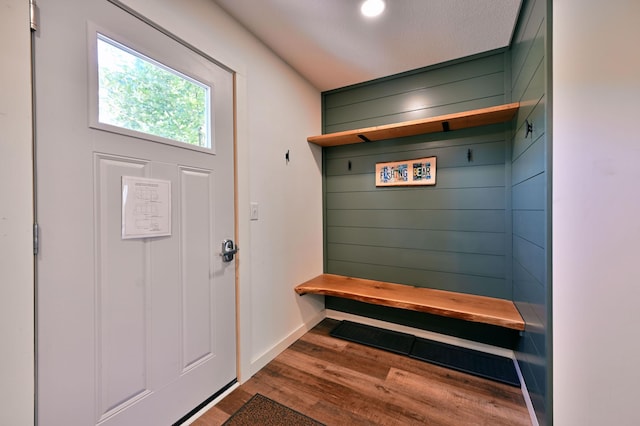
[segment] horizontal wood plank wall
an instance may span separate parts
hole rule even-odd
[[[505,230],[505,209],[510,182],[506,182],[505,155],[510,133],[510,123],[470,129],[324,149],[325,209],[325,272],[507,299],[512,299],[511,283],[506,276],[506,259],[511,229]],[[510,101],[505,94],[505,52],[495,52],[490,55],[446,66],[421,71],[324,94],[324,133],[384,124],[497,105]],[[436,186],[407,188],[399,187],[375,188],[375,171],[376,162],[395,161],[429,156],[437,156],[437,182]],[[349,311],[349,302],[327,298],[327,308]],[[467,160],[468,150],[472,151],[472,161]]]
[[[325,93],[323,97],[324,105],[324,133],[328,133],[419,119],[504,104],[504,66],[502,54],[495,54],[470,61],[436,67],[425,70],[380,80],[371,83]]]
[[[548,247],[548,227],[547,189],[550,185],[547,169],[547,157],[548,147],[545,118],[547,101],[545,72],[546,64],[545,60],[546,4],[544,0],[525,1],[511,51],[512,87],[512,99],[522,104],[517,115],[512,148],[512,178],[511,187],[513,204],[512,211],[513,233],[513,277],[514,301],[527,324],[527,329],[519,343],[517,357],[539,420],[540,424],[551,424],[547,407],[550,394],[548,390],[548,358],[547,338],[549,304],[547,300],[549,252]],[[533,133],[526,136],[525,119],[533,124]]]

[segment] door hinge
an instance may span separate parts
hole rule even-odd
[[[30,25],[31,31],[35,31],[34,32],[38,30],[38,21],[39,13],[38,8],[35,2],[35,0],[29,0],[30,6]]]
[[[33,228],[33,253],[34,255],[38,255],[39,247],[39,227],[38,223],[34,223]]]

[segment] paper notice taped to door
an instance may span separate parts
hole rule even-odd
[[[122,176],[122,239],[157,237],[171,235],[171,181],[154,179],[126,176]]]

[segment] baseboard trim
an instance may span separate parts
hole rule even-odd
[[[515,368],[517,373],[520,380],[522,393],[529,413],[532,424],[532,426],[539,426],[539,424],[534,407],[529,394],[526,384],[525,380],[522,373],[517,359],[514,359]]]
[[[323,320],[326,317],[325,310],[322,310],[301,325],[279,342],[263,353],[252,360],[250,366],[250,375],[243,382],[247,380],[265,366],[288,347]]]
[[[508,349],[447,335],[393,323],[352,314],[328,309],[326,312],[326,317],[338,320],[345,320],[372,326],[395,331],[414,335],[423,338],[462,347],[513,359],[515,359],[515,355],[513,351]]]

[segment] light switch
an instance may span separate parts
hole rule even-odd
[[[256,202],[251,202],[250,205],[250,220],[258,220],[259,216],[259,212],[258,203]]]

